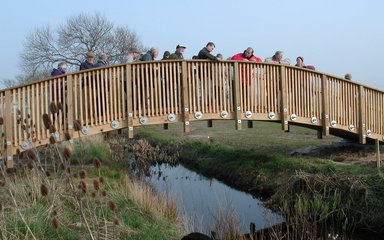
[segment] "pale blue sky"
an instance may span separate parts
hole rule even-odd
[[[315,1],[307,0],[275,1],[239,0],[191,0],[133,1],[113,0],[105,1],[95,0],[91,1],[87,0],[78,1],[70,0],[53,1],[45,0],[26,1],[14,0],[5,0],[1,2],[0,27],[2,38],[0,63],[1,67],[0,79],[13,77],[19,73],[19,55],[23,49],[23,43],[27,35],[37,27],[48,25],[55,27],[64,22],[70,16],[82,13],[101,13],[117,25],[127,25],[139,35],[144,45],[159,47],[161,56],[165,50],[173,51],[177,44],[181,43],[187,46],[185,57],[190,58],[194,55],[210,40],[217,44],[214,53],[222,53],[225,58],[242,51],[250,45],[255,49],[255,54],[263,59],[272,55],[277,50],[281,50],[293,63],[298,55],[303,56],[306,64],[316,66],[317,70],[337,76],[343,76],[347,72],[351,72],[354,81],[384,90],[384,82],[383,63],[381,59],[384,55],[384,0],[323,0]]]

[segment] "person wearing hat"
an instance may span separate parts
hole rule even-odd
[[[95,67],[94,61],[95,59],[95,55],[91,52],[87,52],[86,56],[86,60],[82,63],[81,63],[80,67],[80,71],[83,70],[90,69]]]
[[[169,60],[170,56],[171,55],[169,51],[165,51],[163,55],[163,58],[160,60]]]
[[[221,60],[215,56],[210,53],[214,50],[215,46],[216,45],[212,42],[208,42],[206,46],[201,50],[200,51],[197,57],[197,59],[201,59],[218,60],[216,61]]]
[[[176,51],[170,55],[169,59],[184,59],[183,55],[184,51],[186,48],[186,46],[182,45],[181,46],[180,44],[176,46]]]
[[[57,69],[55,68],[52,70],[51,75],[52,77],[65,74],[67,70],[67,63],[65,62],[60,62],[58,65]]]
[[[346,73],[344,77],[346,80],[351,81],[352,81],[352,74],[350,73]]]
[[[127,61],[128,63],[133,62],[137,62],[141,56],[141,52],[137,49],[135,48],[131,48],[129,51]]]

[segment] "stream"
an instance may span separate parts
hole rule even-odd
[[[186,216],[193,226],[195,231],[202,231],[208,233],[212,230],[215,223],[215,219],[222,218],[227,219],[233,216],[239,226],[239,230],[245,233],[249,232],[249,225],[251,222],[255,223],[257,229],[265,228],[283,221],[281,216],[264,207],[260,201],[249,194],[234,189],[215,179],[209,179],[198,173],[191,171],[180,165],[172,167],[166,164],[151,167],[150,172],[150,177],[146,178],[158,192],[164,194],[168,197],[175,198],[181,215],[180,217]]]

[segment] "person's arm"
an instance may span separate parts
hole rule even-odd
[[[149,53],[147,53],[143,55],[140,60],[143,61],[152,61],[152,59]]]

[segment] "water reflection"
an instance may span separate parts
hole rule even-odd
[[[175,167],[171,167],[165,164],[151,167],[151,177],[148,177],[148,181],[161,193],[165,193],[169,196],[177,199],[178,206],[182,213],[189,217],[198,230],[209,232],[214,222],[214,217],[223,216],[223,211],[225,216],[229,211],[233,210],[236,214],[241,231],[245,232],[249,232],[249,223],[254,221],[257,229],[265,228],[282,221],[282,217],[263,207],[258,199],[253,198],[252,195],[231,188],[215,179],[209,179],[197,173],[191,171],[185,168],[181,164]]]

